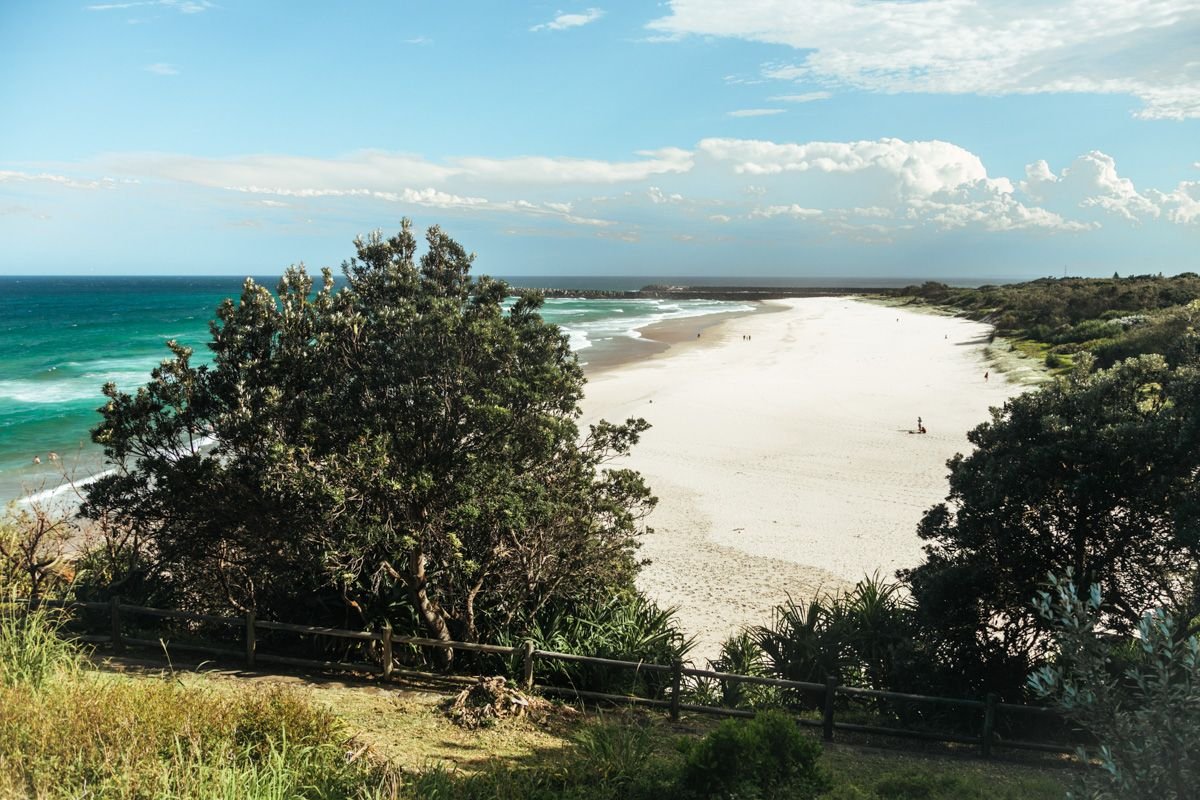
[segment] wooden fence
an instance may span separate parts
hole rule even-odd
[[[821,696],[822,719],[797,718],[799,725],[821,728],[824,740],[833,742],[835,731],[840,731],[977,746],[983,758],[990,758],[995,747],[1069,754],[1076,750],[1067,744],[1001,738],[995,733],[1000,714],[1058,717],[1056,711],[1043,707],[999,702],[995,693],[983,700],[961,699],[910,694],[840,685],[832,675],[823,683],[807,682],[698,669],[677,661],[668,665],[595,657],[537,649],[529,639],[519,647],[448,641],[394,634],[388,625],[377,631],[361,631],[258,620],[252,611],[242,616],[221,616],[124,604],[115,596],[108,602],[71,602],[40,600],[39,606],[106,612],[108,633],[77,636],[81,641],[108,645],[118,655],[128,646],[174,649],[240,660],[248,669],[264,663],[328,670],[375,673],[384,678],[447,678],[439,674],[396,668],[393,650],[397,644],[517,657],[521,659],[522,688],[537,689],[543,694],[586,700],[666,708],[673,721],[683,712],[734,717],[754,717],[755,711],[683,702],[684,677],[718,680],[724,684],[750,684],[802,691]],[[897,701],[978,712],[981,716],[979,736],[852,723],[836,720],[837,697]],[[670,676],[668,699],[613,694],[536,683],[538,661],[575,663]],[[258,648],[258,630],[276,631],[380,643],[379,663],[316,660],[261,652]],[[126,635],[123,628],[131,615],[226,625],[239,631],[243,647],[239,650],[202,643],[139,638]]]

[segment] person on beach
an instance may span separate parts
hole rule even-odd
[[[985,371],[985,376],[984,374],[985,382],[988,382],[989,378],[989,371]]]

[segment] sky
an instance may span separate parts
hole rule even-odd
[[[0,274],[276,274],[291,263],[336,267],[353,253],[353,239],[372,230],[395,231],[404,216],[420,228],[437,224],[477,255],[477,270],[492,274],[990,278],[1200,272],[1200,0],[677,0],[639,3],[353,2],[246,0],[3,0],[0,17]]]

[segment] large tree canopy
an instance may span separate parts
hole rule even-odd
[[[940,632],[945,649],[938,657],[946,665],[990,664],[992,682],[1020,682],[1050,641],[1044,623],[1030,603],[1049,573],[1072,571],[1079,587],[1100,586],[1105,623],[1114,631],[1129,632],[1148,609],[1166,605],[1191,620],[1200,610],[1200,372],[1195,361],[1172,367],[1158,354],[1123,361],[1109,370],[1091,371],[1086,358],[1071,375],[1042,389],[1013,398],[968,436],[976,451],[951,459],[949,501],[926,512],[918,533],[928,542],[926,563],[904,574],[912,588],[925,624]]]
[[[336,291],[329,271],[317,291],[302,267],[287,270],[277,296],[247,280],[240,302],[225,301],[212,324],[212,367],[193,365],[190,351],[171,342],[173,353],[132,396],[108,385],[102,424],[92,433],[117,471],[91,485],[85,512],[116,514],[143,529],[154,572],[193,605],[229,604],[279,616],[352,611],[368,621],[409,613],[435,638],[475,637],[529,620],[548,602],[595,599],[632,582],[637,533],[654,501],[638,473],[606,466],[635,444],[646,422],[598,423],[582,438],[576,423],[585,378],[562,333],[539,316],[540,298],[527,293],[508,306],[505,283],[468,274],[473,257],[434,226],[421,255],[407,219],[397,237],[356,240],[357,257],[342,265],[347,286]]]

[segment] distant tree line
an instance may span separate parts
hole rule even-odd
[[[994,325],[999,333],[1045,344],[1049,366],[1067,364],[1075,353],[1091,352],[1099,366],[1108,367],[1123,359],[1146,353],[1160,353],[1174,363],[1192,357],[1196,346],[1195,327],[1200,318],[1200,275],[1187,271],[1175,276],[1145,275],[1105,278],[1048,278],[1008,285],[987,285],[975,288],[952,287],[940,282],[928,282],[889,292],[892,296],[939,305]]]

